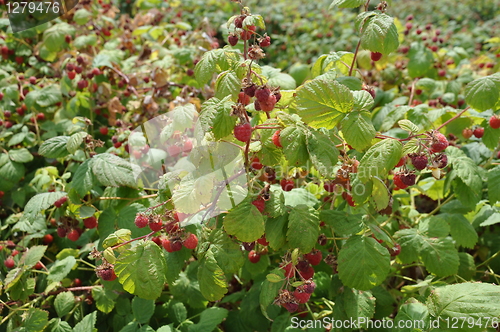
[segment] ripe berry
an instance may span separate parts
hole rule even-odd
[[[33,268],[37,270],[43,269],[41,268],[43,267],[41,263],[42,262],[37,262]]]
[[[287,279],[292,278],[295,274],[295,268],[292,263],[289,263],[281,267],[284,271],[285,276]]]
[[[70,35],[65,35],[65,42],[69,44],[70,43],[72,38],[71,37]]]
[[[112,145],[116,148],[120,148],[122,146],[122,142],[117,142]]]
[[[101,74],[101,72],[99,68],[93,68],[91,73],[95,76],[97,76]]]
[[[250,104],[250,97],[247,95],[246,95],[243,91],[239,93],[238,98],[238,102],[246,106],[246,105]]]
[[[162,245],[166,251],[170,253],[173,252],[172,245],[171,246],[172,242],[168,239],[163,239],[162,241]]]
[[[442,69],[438,71],[438,76],[443,77],[446,75],[446,71],[443,69]]]
[[[73,229],[67,234],[67,238],[72,241],[74,242],[78,240],[80,236],[80,234],[77,229]]]
[[[57,230],[57,232],[58,236],[62,238],[66,236],[67,232],[66,228],[62,227],[58,227]]]
[[[61,198],[54,203],[54,206],[58,208],[62,206],[67,200],[67,196],[65,196]]]
[[[255,250],[251,250],[248,255],[248,259],[249,259],[251,263],[258,263],[260,261],[260,257],[261,257],[259,253],[258,254]]]
[[[254,169],[259,170],[263,168],[263,166],[261,162],[260,164],[260,159],[256,156],[254,156],[251,161],[251,167]]]
[[[293,294],[293,295],[298,302],[303,304],[308,302],[310,298],[311,294],[304,292],[303,292],[298,289],[296,289]]]
[[[291,313],[296,312],[298,309],[299,305],[297,303],[287,302],[289,303],[284,303],[283,306],[288,311]]]
[[[371,52],[371,60],[375,61],[375,62],[380,60],[382,57],[382,53],[376,52]]]
[[[239,39],[237,35],[234,34],[230,34],[228,37],[228,41],[231,46],[235,46],[238,42]]]
[[[149,223],[149,227],[152,231],[157,232],[161,230],[163,226],[163,222],[159,221],[161,222],[151,222]]]
[[[250,124],[251,123],[246,123],[238,125],[234,128],[234,135],[236,139],[242,142],[248,142],[250,139],[252,135],[252,128]]]
[[[100,126],[99,131],[102,135],[108,135],[109,130],[108,127],[101,127]]]
[[[14,260],[12,260],[14,259],[10,257],[8,258],[4,261],[5,268],[6,266],[9,270],[10,269],[14,268],[15,264]]]
[[[5,121],[4,125],[6,129],[8,129],[12,127],[13,125],[14,124],[10,121]]]
[[[269,99],[270,95],[270,91],[268,88],[264,87],[260,88],[258,88],[255,92],[255,96],[260,103],[265,102]]]
[[[105,281],[112,281],[116,279],[117,277],[114,271],[114,269],[110,268],[105,268],[107,269],[98,270],[97,275],[98,273],[98,277],[102,278]]]
[[[344,192],[343,195],[344,198],[347,202],[349,206],[354,207],[355,205],[355,203],[353,199],[352,195],[348,194],[349,193]]]
[[[269,36],[267,36],[263,38],[262,39],[259,44],[260,47],[266,47],[270,46],[271,40]]]
[[[417,170],[422,170],[427,167],[428,160],[427,156],[423,155],[413,155],[410,157],[413,165]]]
[[[443,168],[447,166],[448,162],[447,156],[444,154],[438,154],[433,161],[433,166],[434,166],[438,168]]]
[[[482,127],[478,127],[474,129],[473,134],[476,138],[481,138],[484,134],[484,128]]]
[[[445,136],[438,132],[436,132],[433,134],[431,146],[431,151],[435,153],[440,152],[444,150],[448,147],[449,143]]]
[[[184,247],[185,247],[188,249],[194,249],[196,248],[198,243],[198,239],[196,235],[191,233],[183,242]]]
[[[392,248],[388,248],[389,252],[392,257],[399,255],[401,251],[401,247],[400,244],[396,243]]]
[[[73,71],[71,71],[67,73],[68,78],[71,80],[72,80],[76,77],[76,73]]]
[[[287,191],[287,192],[292,190],[295,186],[294,181],[291,179],[282,179],[280,182],[280,184],[282,188],[283,191]]]
[[[255,84],[253,84],[245,88],[244,89],[244,93],[250,97],[254,97],[257,88]]]
[[[43,238],[43,242],[46,246],[47,245],[53,242],[53,236],[50,234],[46,234]]]
[[[243,16],[239,16],[235,18],[234,23],[235,27],[238,28],[242,28],[243,26],[243,22],[245,18],[245,16],[241,15]]]
[[[254,249],[255,245],[255,242],[243,242],[242,244],[244,248],[246,251],[250,251]]]
[[[135,221],[135,225],[139,228],[143,228],[147,226],[149,222],[149,218],[144,215],[140,214],[136,216]]]
[[[404,184],[401,178],[402,173],[395,173],[393,179],[394,183],[398,188],[403,189],[407,188],[409,186],[405,184]]]
[[[258,243],[264,246],[270,245],[269,244],[269,243],[266,238],[264,234],[262,237],[257,240]]]
[[[84,69],[80,66],[76,66],[74,69],[77,74],[81,74],[83,70]]]
[[[299,272],[303,279],[307,280],[312,278],[314,274],[314,270],[311,265],[307,262],[305,261],[301,261],[297,266],[297,268]]]
[[[277,102],[276,97],[275,95],[270,95],[266,101],[259,101],[260,106],[261,110],[266,112],[270,112],[273,110],[276,103]]]
[[[489,123],[491,127],[491,128],[496,129],[500,128],[500,117],[495,115],[494,115],[489,119]]]
[[[68,63],[66,66],[66,70],[70,72],[74,71],[75,69],[75,65],[71,63]]]
[[[36,78],[35,76],[31,76],[29,79],[30,84],[34,85],[35,83],[36,85]]]
[[[403,166],[406,162],[407,156],[403,156],[396,165],[395,167],[399,167]]]
[[[77,85],[78,89],[83,90],[87,85],[87,81],[85,80],[82,80],[78,81]]]
[[[316,286],[315,282],[311,280],[307,280],[302,286],[300,286],[306,293],[311,294],[313,293],[316,287]]]
[[[304,257],[310,264],[315,266],[316,265],[320,264],[320,263],[322,259],[322,252],[318,250],[314,250],[309,253],[304,255]]]
[[[260,197],[253,201],[252,200],[252,204],[258,209],[260,213],[263,213],[265,209],[265,201]]]
[[[407,173],[399,175],[401,182],[407,186],[411,186],[415,184],[416,180],[416,175],[413,173]],[[402,189],[404,189],[403,187]]]
[[[43,113],[38,113],[36,116],[36,117],[38,121],[42,121],[45,120],[45,114]]]
[[[92,229],[96,227],[97,225],[97,218],[94,216],[92,216],[83,220],[85,228]]]
[[[4,113],[4,117],[7,119],[11,117],[12,115],[11,111],[5,110]]]
[[[3,99],[4,95],[1,91],[0,94],[0,101]]]
[[[280,140],[280,130],[278,130],[273,134],[272,139],[272,140],[275,146],[279,148],[283,148],[282,147]]]
[[[252,31],[242,31],[240,34],[240,38],[243,40],[249,40],[251,37],[253,33]]]
[[[466,129],[463,129],[462,134],[465,139],[469,139],[473,134],[473,133],[472,129],[468,128],[464,128]]]

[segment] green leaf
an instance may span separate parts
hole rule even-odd
[[[75,28],[66,22],[62,22],[54,25],[48,29],[44,31],[43,38],[43,45],[51,52],[59,52],[63,47],[65,43],[65,36],[68,35],[74,36],[75,32]]]
[[[420,302],[416,302],[412,303],[403,304],[399,309],[398,313],[395,318],[394,323],[395,326],[400,326],[397,324],[401,324],[401,326],[404,326],[404,322],[412,321],[413,322],[418,322],[418,324],[425,324],[418,327],[422,330],[427,330],[429,323],[429,312],[426,306]],[[416,330],[412,328],[399,328],[398,331],[403,332],[412,332]]]
[[[331,9],[335,6],[337,6],[340,8],[355,8],[360,6],[364,4],[366,2],[363,0],[334,0],[331,4],[329,8],[330,9]]]
[[[37,308],[32,307],[28,311],[23,314],[23,325],[25,327],[18,331],[34,332],[43,331],[48,324],[48,312]]]
[[[495,150],[500,140],[500,129],[494,129],[490,126],[488,125],[484,127],[484,134],[482,138],[481,139],[482,143],[488,148],[492,150]]]
[[[38,194],[32,197],[28,202],[25,207],[22,219],[29,220],[27,221],[33,222],[38,215],[44,210],[54,205],[56,201],[65,196],[67,196],[67,192],[57,191],[55,192],[50,192]]]
[[[500,190],[497,189],[500,188],[500,166],[496,166],[496,167],[489,170],[487,174],[488,196],[491,205],[495,204],[496,202],[500,201]]]
[[[65,278],[73,268],[76,263],[76,259],[72,256],[69,256],[61,260],[56,261],[54,265],[51,266],[49,270],[49,274],[47,278],[50,282],[58,282]]]
[[[74,295],[71,291],[67,291],[65,292],[59,293],[56,297],[54,301],[54,307],[59,317],[62,317],[66,315],[70,312],[74,305],[75,301]]]
[[[118,297],[118,294],[113,290],[102,287],[92,287],[92,296],[95,301],[97,309],[102,312],[106,314],[111,312],[115,306],[115,301]]]
[[[215,97],[221,99],[229,95],[233,98],[236,98],[241,88],[241,81],[233,70],[228,70],[218,75],[215,84]]]
[[[270,247],[275,250],[278,250],[284,246],[286,242],[286,236],[288,228],[288,213],[285,214],[272,219],[268,219],[265,226],[265,231],[266,239],[269,243]]]
[[[467,104],[476,110],[480,112],[485,111],[489,109],[493,109],[498,102],[500,98],[500,75],[495,74],[488,76],[479,78],[473,81],[468,84],[465,89],[465,100]]]
[[[21,179],[25,174],[25,169],[24,165],[10,160],[7,154],[0,154],[0,190],[4,191],[8,191],[12,189]]]
[[[72,180],[71,185],[82,198],[87,193],[92,189],[95,180],[92,171],[92,167],[93,159],[86,159],[83,163],[79,165],[75,172]]]
[[[450,225],[450,229],[451,235],[458,245],[468,248],[473,249],[478,240],[478,235],[471,223],[467,219],[464,215],[456,213],[450,214],[439,214],[436,218],[442,218]]]
[[[115,272],[120,282],[125,290],[144,299],[149,299],[154,300],[160,296],[164,286],[166,270],[165,259],[162,251],[153,241],[145,241],[134,247],[121,253],[115,264]]]
[[[73,332],[85,332],[94,331],[94,329],[96,322],[97,311],[95,311],[85,316],[79,323],[74,326]]]
[[[320,215],[320,220],[332,227],[334,232],[342,236],[345,236],[358,233],[362,230],[362,215],[358,214],[350,214],[342,211],[330,210],[321,210]]]
[[[500,213],[494,213],[490,216],[484,221],[480,223],[480,226],[484,227],[492,225],[499,223],[500,223]]]
[[[373,185],[373,189],[372,196],[376,206],[377,210],[382,210],[386,208],[389,204],[390,200],[390,194],[384,182],[379,177],[375,177],[372,179]]]
[[[366,18],[367,15],[360,15],[357,20],[359,25],[362,25],[361,44],[362,47],[373,52],[379,52],[386,55],[394,51],[398,48],[399,44],[397,28],[393,22],[394,20],[392,17],[384,13],[376,12],[368,12],[370,15]]]
[[[97,36],[93,34],[89,35],[83,35],[79,36],[74,39],[73,44],[74,47],[79,50],[85,48],[89,46],[94,46],[97,42]]]
[[[28,108],[34,108],[39,109],[54,105],[62,101],[62,94],[60,89],[60,85],[52,84],[41,89],[32,91],[27,95],[25,99],[25,103]]]
[[[407,66],[408,70],[408,74],[413,78],[424,76],[431,68],[434,62],[432,51],[428,49],[425,45],[419,42],[413,42],[411,45],[410,50],[408,54],[409,59],[410,59]]]
[[[200,85],[206,84],[212,77],[215,73],[219,73],[230,68],[230,63],[238,61],[238,55],[233,51],[226,49],[218,49],[205,52],[202,58],[196,65],[194,70],[196,79]]]
[[[338,157],[339,153],[333,142],[324,134],[318,131],[311,131],[309,135],[306,136],[307,146],[307,151],[308,149],[310,159],[313,165],[318,171],[322,175],[326,177],[330,176],[333,172],[333,167],[338,163]]]
[[[361,318],[366,320],[372,318],[375,312],[375,306],[376,300],[370,291],[362,291],[354,289],[346,289],[342,295],[344,302],[344,306],[347,316],[351,318],[356,321]]]
[[[292,126],[286,128],[280,132],[280,141],[283,147],[283,152],[286,158],[291,165],[305,165],[309,157],[307,142],[311,132],[302,126]]]
[[[480,170],[479,168],[473,160],[466,156],[464,152],[455,147],[450,147],[445,151],[450,154],[451,163],[456,174],[469,188],[473,193],[478,194],[482,191],[482,180]]]
[[[267,319],[271,319],[268,314],[268,308],[274,301],[274,300],[279,293],[279,291],[283,286],[285,282],[284,269],[276,268],[269,273],[277,275],[284,281],[280,282],[271,282],[266,279],[262,283],[259,300],[261,310],[264,315]]]
[[[155,308],[155,304],[153,300],[147,299],[143,299],[139,297],[135,297],[132,301],[132,312],[135,320],[140,323],[143,324],[147,324],[154,313]]]
[[[342,133],[347,143],[357,150],[362,151],[366,148],[371,145],[372,138],[375,138],[376,131],[372,124],[370,114],[367,112],[356,112],[358,111],[347,114],[349,115],[341,121]]]
[[[189,332],[199,332],[212,331],[226,318],[228,314],[228,310],[223,308],[217,307],[213,307],[205,309],[201,314],[200,320],[197,324],[191,325],[187,328]]]
[[[500,286],[486,283],[459,283],[461,284],[448,285],[436,288],[427,299],[427,306],[431,315],[435,317],[439,317],[441,320],[456,317],[460,320],[466,320],[469,318],[476,320],[482,318],[484,323],[484,318],[500,317],[500,303],[498,299],[500,295]]]
[[[200,122],[205,132],[212,131],[216,139],[220,139],[231,134],[235,125],[237,118],[230,115],[234,103],[230,99],[230,95],[221,100],[217,98],[213,97],[203,103],[200,118]]]
[[[88,134],[85,132],[80,132],[73,134],[69,139],[67,145],[67,150],[71,153],[73,154],[74,153],[78,150],[80,146],[83,142],[83,140]]]
[[[264,220],[262,215],[254,205],[247,200],[245,200],[229,212],[224,218],[223,224],[227,234],[236,236],[240,241],[247,242],[253,242],[260,238],[264,233]]]
[[[12,161],[21,163],[25,163],[29,162],[33,160],[33,156],[26,148],[22,148],[20,149],[13,149],[9,151],[9,156]]]
[[[333,129],[344,116],[354,108],[354,98],[352,93],[346,86],[341,84],[334,80],[329,80],[317,78],[306,83],[297,89],[297,94],[296,101],[298,113],[307,124],[315,128],[324,127],[327,129]]]
[[[121,158],[112,154],[106,153],[100,154],[93,157],[93,161],[91,164],[92,170],[97,180],[102,184],[106,186],[114,186],[112,187],[126,186],[136,188],[137,186],[135,175],[140,171],[135,169],[136,166]]]
[[[88,22],[92,15],[91,12],[87,11],[87,10],[83,8],[76,11],[73,17],[73,19],[77,24],[82,25],[83,25]]]
[[[456,274],[458,270],[459,262],[458,252],[451,238],[450,237],[442,238],[434,238],[422,237],[422,246],[420,252],[421,258],[427,270],[432,273],[440,277]]]
[[[457,273],[458,275],[466,280],[472,280],[476,274],[476,266],[474,261],[474,257],[467,253],[461,252],[459,252],[459,262],[460,260],[459,268]]]
[[[221,299],[228,291],[227,286],[226,279],[223,271],[217,263],[214,256],[213,252],[209,249],[201,260],[200,265],[198,271],[198,278],[201,292],[206,299],[210,301],[217,301]]]
[[[353,110],[359,112],[368,111],[372,108],[374,104],[374,100],[370,93],[364,90],[359,90],[361,91],[352,91],[353,96],[354,98],[354,102],[355,102]],[[359,88],[361,89],[361,85]]]
[[[293,248],[299,248],[304,253],[309,253],[315,245],[320,233],[318,212],[312,207],[305,205],[297,205],[290,211],[289,216],[287,239],[289,241],[289,245]]]
[[[386,278],[389,272],[390,266],[390,256],[388,250],[379,244],[375,239],[357,235],[349,238],[340,251],[338,257],[338,268],[339,276],[343,284],[349,287],[361,290],[368,290],[381,284]]]
[[[420,130],[418,126],[409,120],[403,119],[404,120],[399,120],[398,123],[401,129],[402,129],[411,133],[416,133]]]
[[[375,176],[382,178],[386,178],[390,169],[391,171],[399,161],[402,155],[402,144],[398,140],[392,139],[385,139],[380,141],[371,147],[365,154],[361,160],[358,170],[358,177],[361,182],[366,182]]]
[[[21,259],[20,264],[20,265],[24,265],[28,269],[33,267],[34,266],[41,260],[44,255],[47,248],[47,246],[43,246],[37,245],[39,246],[33,246],[28,249],[24,253]]]
[[[66,147],[70,137],[68,136],[58,136],[51,138],[46,141],[40,146],[39,150],[39,154],[45,157],[50,158],[61,158],[67,156],[69,152]]]
[[[238,272],[239,269],[243,266],[245,259],[242,254],[240,247],[240,245],[233,240],[224,232],[220,229],[213,231],[210,235],[209,241],[212,243],[210,249],[213,253],[214,257],[218,264],[223,270],[225,275],[231,275]]]

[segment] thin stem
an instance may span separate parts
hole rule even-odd
[[[451,122],[458,118],[470,108],[470,105],[450,119],[445,122],[439,126],[436,130],[437,131],[438,131],[445,126]]]
[[[360,39],[359,39],[354,55],[352,63],[349,70],[349,75],[347,76],[352,76],[352,74],[355,64],[356,59],[358,54],[361,42],[361,38],[363,33],[363,31],[361,31]],[[370,2],[370,0],[367,0],[367,1],[364,6],[365,11],[368,11],[368,7]]]

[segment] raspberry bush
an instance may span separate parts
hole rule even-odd
[[[500,205],[500,51],[498,9],[488,2],[472,10],[455,4],[464,28],[480,16],[485,21],[467,34],[429,6],[415,5],[415,15],[396,3],[344,0],[329,1],[328,12],[319,4],[253,6],[242,1],[169,3],[146,0],[116,4],[105,1],[81,1],[67,16],[12,35],[5,13],[0,20],[0,198],[1,236],[0,331],[256,331],[295,331],[291,318],[388,321],[423,320],[423,331],[446,330],[451,319],[464,319],[467,330],[492,331],[498,328]],[[308,23],[283,21],[283,15],[299,10],[305,15],[320,13]],[[331,326],[303,327],[309,331],[376,330],[365,325],[350,329]]]

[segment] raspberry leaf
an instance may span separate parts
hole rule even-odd
[[[229,235],[233,235],[241,241],[246,242],[254,242],[264,234],[264,220],[262,215],[254,205],[252,205],[248,199],[230,211],[224,218],[223,224],[226,231]]]
[[[500,99],[500,75],[498,74],[483,77],[475,80],[467,84],[465,91],[465,97],[466,103],[476,110],[480,112],[485,111],[489,109],[493,109]]]
[[[362,31],[361,34],[361,46],[365,49],[375,52],[379,52],[386,55],[396,50],[399,46],[398,33],[392,17],[384,13],[376,12],[365,12],[360,14],[356,20],[357,26],[361,26]]]
[[[366,148],[370,146],[372,139],[376,136],[376,131],[371,121],[371,115],[367,112],[360,112],[356,111],[348,114],[341,122],[342,129],[342,133],[347,143],[357,150],[362,151]]]
[[[314,208],[304,205],[298,205],[291,210],[289,216],[287,239],[291,248],[298,248],[303,252],[307,253],[311,251],[315,244],[319,235],[319,220],[318,213]]]
[[[384,139],[371,147],[362,158],[358,170],[358,177],[361,182],[366,182],[374,176],[382,178],[386,177],[388,173],[399,161],[402,155],[402,143],[394,139]]]
[[[204,297],[209,301],[217,301],[221,299],[228,291],[225,276],[223,271],[217,263],[212,250],[210,248],[204,255],[200,262],[198,273],[198,278],[201,292]]]
[[[311,161],[315,168],[319,171],[322,176],[328,177],[333,171],[333,167],[337,164],[338,158],[339,153],[337,149],[330,139],[324,134],[318,131],[310,131],[311,135],[307,135],[307,147]]]

